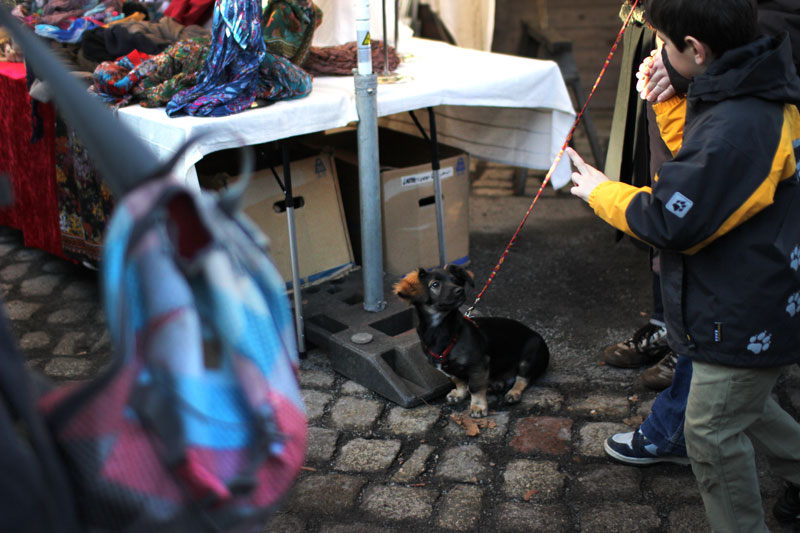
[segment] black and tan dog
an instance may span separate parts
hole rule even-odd
[[[447,265],[442,269],[426,270],[421,268],[408,274],[394,285],[394,293],[414,306],[417,311],[419,323],[416,329],[429,362],[451,378],[456,387],[447,396],[448,403],[455,404],[471,394],[470,415],[476,418],[487,416],[487,389],[493,392],[507,390],[503,399],[508,403],[518,403],[525,388],[545,371],[549,363],[549,350],[541,335],[516,320],[496,317],[467,318],[458,309],[465,301],[465,284],[475,287],[472,273],[456,265]]]

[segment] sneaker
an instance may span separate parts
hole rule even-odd
[[[639,466],[654,464],[662,462],[668,462],[685,465],[691,464],[688,457],[658,454],[657,446],[649,441],[639,429],[635,431],[626,433],[620,433],[613,435],[606,440],[604,444],[604,448],[607,454],[614,459],[623,463]]]
[[[773,508],[773,513],[777,520],[782,523],[790,523],[795,522],[800,526],[800,487],[787,482],[785,491],[783,495]]]
[[[662,391],[671,385],[675,373],[675,369],[677,362],[677,356],[671,349],[657,364],[646,370],[641,374],[641,383],[652,390]]]
[[[666,343],[666,328],[652,323],[648,323],[635,332],[631,338],[620,343],[606,347],[603,351],[603,359],[608,365],[623,368],[635,368],[654,363],[664,356],[669,349]]]

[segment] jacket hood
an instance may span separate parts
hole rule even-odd
[[[688,99],[697,99],[709,102],[714,102],[730,98],[749,96],[777,102],[800,104],[800,82],[793,63],[791,46],[787,34],[776,37],[763,37],[741,47],[727,51],[713,62],[705,73],[694,78],[689,89]]]

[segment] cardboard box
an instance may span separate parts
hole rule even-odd
[[[394,275],[402,275],[418,267],[429,268],[439,266],[439,258],[434,187],[432,177],[430,144],[424,139],[382,128],[379,133],[379,143],[381,171],[383,244],[384,250],[384,271]],[[459,150],[445,145],[440,145],[440,172],[443,200],[446,258],[448,263],[465,264],[469,262],[468,202],[469,198],[469,155]],[[316,136],[308,142],[317,147],[328,146],[334,150],[349,232],[355,253],[356,261],[360,263],[360,212],[356,142],[355,132],[349,131],[330,135]]]
[[[291,176],[293,196],[298,203],[294,211],[300,282],[303,287],[345,274],[356,267],[347,229],[332,153],[319,153],[313,156],[291,162]],[[270,256],[289,288],[292,284],[292,277],[287,215],[285,205],[285,196],[270,167],[254,171],[243,199],[243,210],[270,239]],[[284,181],[282,164],[274,164],[274,168],[283,183]]]

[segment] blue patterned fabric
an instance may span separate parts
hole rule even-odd
[[[176,94],[167,104],[166,111],[170,117],[180,113],[205,116],[225,116],[243,111],[253,103],[257,95],[259,67],[266,51],[260,23],[261,4],[259,0],[217,0],[214,10],[212,32],[211,49],[196,86]]]

